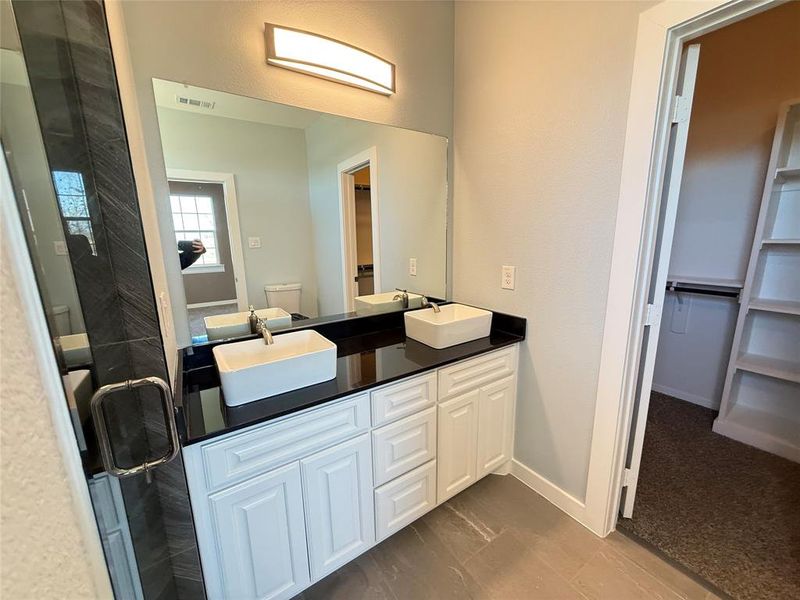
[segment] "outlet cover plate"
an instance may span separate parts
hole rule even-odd
[[[503,265],[501,271],[501,289],[514,290],[515,288],[515,266],[509,266]]]

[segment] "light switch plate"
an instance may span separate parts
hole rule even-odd
[[[509,266],[503,265],[501,272],[501,289],[514,290],[515,288],[515,266]]]
[[[412,276],[416,276],[417,274],[417,259],[415,258],[410,258],[409,261],[409,275]]]
[[[65,241],[54,241],[54,250],[56,255],[61,256],[67,256],[67,247]]]
[[[260,237],[248,237],[248,246],[250,249],[254,249],[261,248],[261,241]]]
[[[158,296],[159,300],[160,317],[161,317],[163,323],[162,330],[162,334],[165,339],[170,339],[171,331],[173,328],[171,317],[168,294],[164,291],[161,291]]]

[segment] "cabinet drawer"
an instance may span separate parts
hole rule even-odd
[[[436,407],[431,408],[376,430],[372,434],[374,476],[375,486],[380,485],[436,457]]]
[[[432,372],[423,376],[410,379],[372,392],[371,396],[372,410],[372,424],[376,427],[415,413],[434,404],[436,400],[436,373]]]
[[[237,433],[226,439],[202,447],[203,463],[207,490],[215,490],[301,458],[321,449],[350,438],[369,430],[369,402],[366,393],[338,403],[332,406],[316,410],[257,428],[247,433]]]
[[[383,539],[401,529],[434,508],[436,504],[436,460],[433,460],[399,478],[384,485],[375,491],[376,531],[378,541]]]
[[[516,370],[516,346],[473,358],[446,368],[440,369],[438,373],[438,391],[440,400],[471,390],[498,379],[514,374]]]

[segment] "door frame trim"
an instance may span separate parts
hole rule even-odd
[[[11,251],[4,254],[10,265],[22,305],[26,323],[48,409],[52,419],[54,437],[63,461],[66,482],[70,490],[77,524],[87,554],[89,569],[98,597],[113,597],[111,582],[85,475],[67,402],[65,390],[55,357],[46,318],[21,222],[21,216],[14,200],[14,193],[5,159],[0,156],[0,205],[1,227],[5,243]]]
[[[684,43],[710,32],[781,4],[785,0],[706,0],[695,2],[667,0],[640,14],[636,42],[610,273],[587,482],[585,525],[601,536],[608,535],[616,526],[641,351],[648,286],[656,244],[659,201],[666,166],[668,133],[671,119],[669,109],[677,87],[681,50]]]
[[[239,312],[248,310],[249,302],[245,272],[245,266],[240,228],[239,227],[238,203],[234,173],[203,171],[187,169],[177,169],[167,167],[166,171],[168,184],[171,181],[202,183],[213,183],[222,184],[230,248],[233,274],[235,283],[237,307]]]
[[[344,311],[354,311],[354,297],[352,284],[356,275],[353,270],[356,248],[355,212],[354,199],[347,192],[347,176],[366,166],[370,167],[370,192],[374,286],[373,294],[382,292],[381,281],[380,254],[379,171],[376,146],[373,146],[339,163],[337,167],[337,177],[339,200],[339,216],[341,236],[341,254],[344,278],[343,285]]]

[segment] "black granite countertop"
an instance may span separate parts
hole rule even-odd
[[[358,327],[327,329],[313,327],[337,344],[337,374],[336,379],[231,408],[224,403],[217,369],[207,348],[197,354],[191,350],[180,355],[181,375],[176,401],[180,437],[183,444],[188,445],[385,384],[522,341],[525,337],[525,319],[494,312],[490,336],[441,350],[435,349],[406,337],[402,323],[402,313],[400,317],[392,316],[363,323]]]

